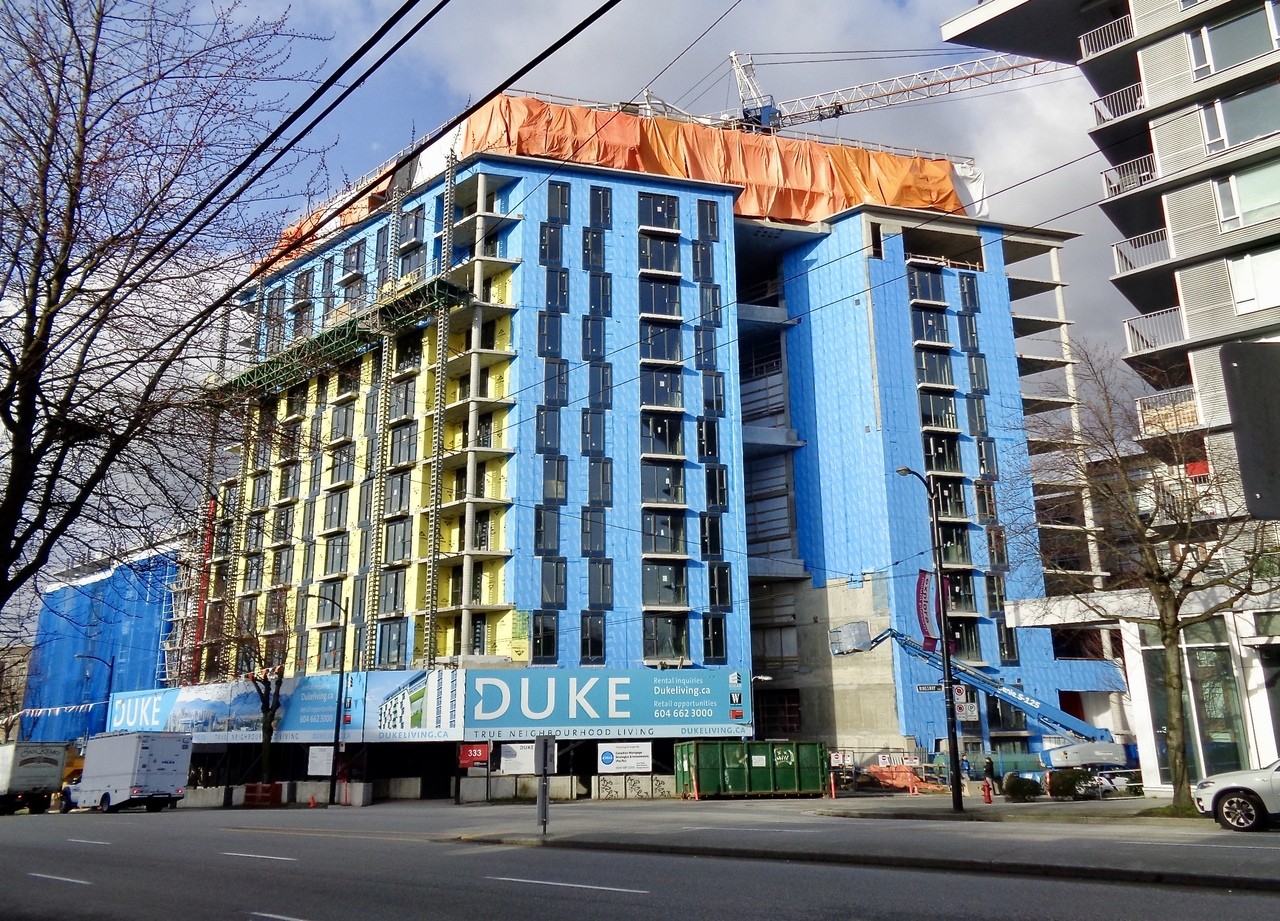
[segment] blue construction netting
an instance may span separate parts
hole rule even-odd
[[[170,627],[171,587],[177,573],[174,553],[157,553],[124,563],[118,563],[59,585],[45,594],[31,656],[22,737],[32,741],[73,741],[105,730],[108,694],[156,688],[164,682],[162,642]]]

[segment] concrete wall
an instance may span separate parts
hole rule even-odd
[[[629,774],[625,775],[602,774],[593,777],[591,795],[593,799],[636,799],[669,798],[677,796],[675,779],[674,775]]]
[[[881,577],[866,578],[860,587],[843,580],[833,580],[821,589],[805,585],[797,594],[797,625],[799,661],[793,673],[776,671],[769,688],[796,688],[800,689],[805,738],[826,740],[832,747],[860,749],[891,749],[914,748],[915,743],[901,734],[893,658],[894,643],[885,644],[870,652],[831,656],[827,631],[855,621],[867,621],[871,637],[889,626],[885,579]]]

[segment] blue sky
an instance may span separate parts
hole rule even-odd
[[[755,54],[761,88],[782,100],[905,74],[982,56],[982,52],[943,46],[938,25],[971,6],[962,0],[810,0],[626,0],[517,85],[521,89],[597,101],[631,101],[647,87],[661,99],[700,114],[719,112],[738,102],[727,61],[730,50]],[[1122,341],[1121,320],[1133,312],[1106,280],[1111,271],[1110,246],[1119,237],[1094,206],[1068,214],[1100,197],[1099,173],[1106,165],[1088,141],[1090,89],[1074,70],[931,101],[819,123],[818,132],[903,147],[973,156],[985,173],[993,219],[1081,232],[1086,237],[1069,245],[1062,259],[1074,334],[1115,345]],[[455,0],[321,126],[313,141],[333,145],[326,159],[335,185],[372,168],[485,93],[597,7],[597,0]],[[398,8],[400,0],[311,0],[290,10],[293,27],[331,37],[324,44],[298,49],[300,62],[328,58],[330,70]],[[246,12],[271,16],[284,7],[275,0],[247,0]],[[727,11],[727,15],[702,38],[693,41]],[[1085,160],[1068,168],[1054,169],[1080,156]]]

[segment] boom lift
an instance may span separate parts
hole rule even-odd
[[[1112,734],[1108,729],[1097,727],[1029,695],[1016,688],[999,682],[961,663],[952,661],[952,673],[954,680],[1007,702],[1055,733],[1066,733],[1085,742],[1114,742]],[[865,644],[859,644],[844,651],[870,651],[891,638],[909,655],[942,671],[942,658],[940,653],[927,651],[921,643],[897,630],[890,628],[882,632]]]

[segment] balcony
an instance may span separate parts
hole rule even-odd
[[[1136,400],[1139,420],[1139,438],[1159,437],[1199,428],[1201,424],[1199,418],[1197,397],[1194,386],[1189,386],[1161,392]]]
[[[1132,18],[1126,15],[1080,36],[1079,41],[1082,61],[1096,56],[1133,38],[1133,27]]]
[[[1147,106],[1140,82],[1100,98],[1092,102],[1096,126],[1101,127],[1111,122],[1143,110]]]
[[[1104,197],[1109,199],[1141,187],[1156,179],[1156,164],[1154,154],[1149,154],[1112,167],[1101,173],[1104,184]]]
[[[1114,244],[1112,248],[1116,274],[1121,274],[1150,266],[1170,258],[1170,250],[1167,231],[1163,228],[1139,235]]]
[[[1131,318],[1125,321],[1125,331],[1127,354],[1134,354],[1169,347],[1185,341],[1186,336],[1180,307],[1175,307]]]

